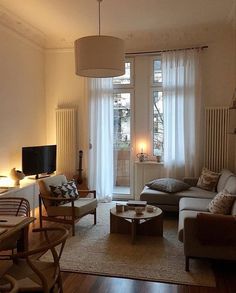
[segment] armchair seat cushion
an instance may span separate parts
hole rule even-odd
[[[85,198],[80,198],[76,200],[75,199],[74,204],[75,214],[76,218],[79,218],[95,210],[97,206],[97,199]],[[71,203],[67,203],[59,206],[51,206],[47,208],[47,212],[48,216],[71,216],[72,214],[72,207]]]

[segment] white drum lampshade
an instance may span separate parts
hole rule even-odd
[[[110,36],[96,35],[94,36],[89,36],[78,39],[75,42],[75,66],[76,74],[80,76],[100,78],[107,77],[111,77],[120,76],[125,73],[125,65],[124,40]]]

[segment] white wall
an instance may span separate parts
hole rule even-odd
[[[44,54],[42,50],[13,32],[0,25],[0,117],[0,175],[8,175],[10,169],[14,167],[21,169],[21,146],[38,145],[46,143],[46,136],[44,83]]]

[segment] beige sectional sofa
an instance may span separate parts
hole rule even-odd
[[[236,198],[236,175],[225,168],[221,173],[215,192],[204,190],[195,186],[198,179],[194,178],[185,178],[184,181],[192,186],[190,189],[175,193],[167,193],[151,189],[145,186],[145,187],[141,194],[140,199],[145,200],[150,204],[157,205],[165,211],[179,211],[178,236],[179,240],[183,242],[184,246],[184,251],[186,259],[186,270],[189,271],[189,258],[204,258],[230,260],[236,260],[236,199],[234,202],[231,213],[230,215],[218,215],[210,213],[208,206],[209,204],[216,194],[225,189]],[[207,235],[209,231],[209,239],[203,242],[200,236],[201,227],[203,227],[203,232]],[[199,217],[204,216],[203,222],[199,222]],[[212,235],[216,238],[211,239]]]
[[[184,244],[184,251],[186,259],[186,270],[189,270],[189,258],[204,258],[230,260],[236,260],[236,200],[235,200],[232,208],[231,215],[218,215],[210,213],[208,207],[211,199],[203,198],[185,198],[180,199],[179,206],[179,214],[178,237]],[[217,193],[225,189],[230,193],[236,197],[236,175],[227,170],[222,170],[217,186]],[[209,230],[209,237],[208,241],[203,242],[199,235],[200,235],[201,229],[205,230],[205,234]],[[209,215],[209,217],[205,217],[204,221],[199,224],[198,213],[203,213]],[[210,239],[211,235],[217,235],[215,240]],[[212,227],[212,221],[213,220],[214,224]]]
[[[229,189],[228,192],[231,193],[233,186],[230,181],[226,184],[227,180],[232,176],[236,176],[230,170],[224,169],[221,173],[220,179],[218,183],[217,188],[215,192],[209,191],[196,187],[197,182],[199,178],[184,178],[184,182],[188,183],[192,187],[187,190],[182,191],[175,193],[167,193],[162,191],[154,190],[146,186],[144,188],[140,195],[140,200],[147,201],[148,205],[149,204],[155,205],[159,207],[164,211],[179,211],[179,202],[181,198],[195,198],[212,199],[216,194],[224,189],[224,188]]]

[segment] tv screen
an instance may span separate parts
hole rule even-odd
[[[23,147],[22,150],[22,170],[23,172],[26,176],[31,175],[36,175],[36,178],[38,178],[38,175],[44,173],[49,173],[47,174],[53,173],[56,169],[56,145],[44,145],[46,146],[41,146]]]

